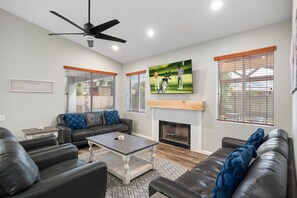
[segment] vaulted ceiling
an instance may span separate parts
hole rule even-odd
[[[97,25],[115,19],[120,20],[119,24],[103,32],[127,40],[125,44],[111,41],[101,40],[95,40],[94,47],[90,49],[113,59],[121,63],[126,63],[159,54],[212,40],[290,19],[292,11],[292,0],[221,0],[223,4],[222,8],[218,10],[212,10],[211,7],[212,0],[151,0],[147,1],[143,0],[91,0],[91,23]],[[87,18],[88,0],[0,0],[0,8],[27,20],[44,28],[50,32],[80,32],[80,30],[49,12],[51,10],[55,11],[81,26],[87,22]],[[66,36],[64,37],[83,46],[88,47],[87,43],[84,37],[80,35],[74,36]],[[153,29],[155,33],[153,37],[148,37],[147,34],[148,29]],[[112,49],[113,44],[119,47],[118,52]]]

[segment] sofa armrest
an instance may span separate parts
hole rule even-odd
[[[244,140],[228,137],[224,137],[222,140],[222,147],[226,147],[235,148],[233,149],[238,148],[242,146],[246,143],[246,140]]]
[[[60,144],[68,143],[72,143],[71,133],[71,129],[70,128],[63,125],[57,125],[56,127],[60,129],[58,133],[58,140]]]
[[[30,188],[17,194],[13,196],[9,196],[9,198],[37,198],[42,197],[42,198],[65,197],[89,197],[104,198],[106,193],[107,177],[107,168],[104,162],[97,161],[92,163],[81,166],[70,170],[63,173],[41,181],[35,184]]]
[[[51,166],[60,162],[61,162],[72,159],[78,159],[78,151],[77,147],[69,143],[67,144],[56,146],[56,147],[49,150],[43,151],[45,152],[40,152],[32,154],[29,155],[36,164],[37,165],[39,170],[41,170]]]
[[[123,124],[127,125],[128,127],[128,132],[127,130],[128,134],[130,134],[132,133],[132,121],[133,120],[129,119],[120,118],[120,122]]]
[[[57,138],[53,135],[49,135],[51,136],[46,136],[38,138],[27,140],[23,140],[18,142],[24,147],[24,148],[27,152],[31,150],[32,150],[44,147],[58,145],[58,143]]]
[[[194,191],[176,182],[163,177],[161,177],[159,176],[152,180],[149,185],[149,196],[152,196],[154,193],[159,192],[164,195],[173,198],[183,198],[181,197],[188,198],[197,198],[202,197],[201,195]]]
[[[292,198],[297,197],[297,185],[296,176],[295,161],[294,152],[293,139],[291,138],[288,139],[289,149],[288,166],[288,170],[287,187],[287,198]]]

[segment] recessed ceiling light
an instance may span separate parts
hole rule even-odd
[[[213,3],[212,1],[211,8],[214,10],[219,10],[222,6],[223,5],[222,1],[214,1]]]
[[[147,35],[150,37],[153,37],[155,33],[154,30],[150,29],[147,31]]]
[[[114,51],[118,51],[119,49],[120,48],[116,45],[113,45],[112,48]]]

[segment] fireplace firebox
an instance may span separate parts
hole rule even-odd
[[[172,122],[163,121],[159,121],[159,141],[162,142],[173,145],[185,148],[190,149],[190,142],[191,128],[189,124],[178,123]]]

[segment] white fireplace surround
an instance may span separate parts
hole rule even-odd
[[[166,121],[171,122],[182,123],[191,125],[191,131],[190,150],[195,152],[204,153],[202,150],[202,111],[194,110],[173,109],[161,108],[152,108],[152,139],[156,141],[159,141],[159,121]]]

